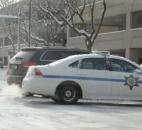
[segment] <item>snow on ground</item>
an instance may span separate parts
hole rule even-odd
[[[17,85],[9,86],[6,84],[5,79],[6,70],[0,70],[0,130],[142,130],[142,112],[141,105],[140,107],[134,105],[130,106],[121,105],[121,106],[117,105],[113,105],[99,104],[93,101],[81,101],[75,105],[61,105],[55,104],[52,100],[44,98],[38,97],[23,97],[21,93],[21,89],[19,89]]]

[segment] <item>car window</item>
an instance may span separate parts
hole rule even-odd
[[[68,56],[82,54],[88,54],[90,52],[84,51],[61,51],[60,54],[62,58],[64,58]]]
[[[57,60],[73,55],[75,55],[87,53],[88,52],[83,51],[85,52],[81,51],[68,51],[70,50],[62,51],[48,51],[50,50],[46,51],[46,53],[44,53],[44,54],[41,58],[41,60],[45,61],[49,60],[53,61],[51,60],[55,61],[53,60]]]
[[[126,61],[117,59],[110,59],[111,65],[111,70],[113,71],[122,72],[126,72],[131,73],[135,72],[136,69],[139,69],[137,67],[130,63]]]
[[[87,59],[83,59],[81,63],[81,69],[89,69],[102,70],[106,70],[107,69],[106,60],[105,58],[85,58]]]
[[[61,55],[59,51],[46,51],[46,53],[44,53],[44,54],[41,58],[41,60],[45,61],[50,60],[51,60],[51,61],[60,59]]]
[[[12,59],[13,60],[27,61],[28,60],[32,58],[32,57],[36,52],[37,51],[26,50],[25,51],[21,51],[15,55]]]
[[[79,61],[76,61],[72,63],[68,66],[74,68],[78,68],[79,66]]]

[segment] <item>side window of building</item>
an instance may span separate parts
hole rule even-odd
[[[110,59],[111,65],[111,67],[112,71],[121,72],[133,73],[137,68],[137,67],[128,62],[122,60],[116,59]]]
[[[142,26],[142,10],[138,11],[132,12],[132,26],[131,24],[132,28],[141,28]]]
[[[83,59],[81,63],[81,69],[88,69],[101,70],[107,70],[107,68],[106,59],[104,58],[85,58],[87,59]]]

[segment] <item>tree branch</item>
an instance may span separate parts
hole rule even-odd
[[[93,32],[91,33],[95,33],[94,18],[94,12],[95,4],[95,0],[93,0],[93,4],[92,2],[90,6],[91,10],[91,24]]]
[[[41,42],[45,44],[47,43],[44,39],[40,38],[39,37],[32,34],[31,33],[31,37],[34,41],[35,40],[39,42]],[[28,33],[28,28],[27,30],[26,26],[20,28],[23,30],[27,35]]]
[[[77,6],[76,9],[74,6],[73,8],[73,4],[72,6],[68,0],[66,0],[66,2],[70,11],[70,15],[74,14],[75,17],[75,13],[78,17],[79,15],[79,17],[83,24],[84,22],[85,24],[85,21],[82,15],[83,15],[83,13],[85,9],[85,0],[84,1],[83,8],[81,9],[80,7],[79,10]]]
[[[106,4],[105,0],[103,0],[103,10],[101,19],[96,32],[95,35],[91,38],[94,38],[92,40],[93,44],[98,35],[100,30],[101,26],[102,25],[105,14],[106,10]]]

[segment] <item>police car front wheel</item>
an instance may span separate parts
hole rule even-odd
[[[61,102],[61,103],[68,104],[72,104],[76,103],[78,99],[77,96],[77,91],[75,87],[76,86],[74,86],[70,84],[67,84],[65,85],[61,88],[59,97]]]

